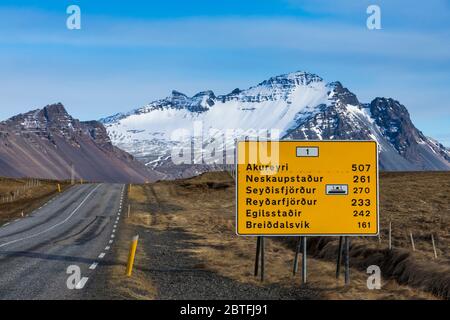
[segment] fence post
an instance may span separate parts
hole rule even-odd
[[[412,232],[410,230],[410,238],[412,246],[413,251],[415,251],[415,246]]]
[[[437,253],[436,249],[435,242],[433,234],[431,236],[432,243],[434,254],[435,259],[437,259]]]
[[[392,223],[390,220],[389,225],[389,250],[393,249],[392,248]]]

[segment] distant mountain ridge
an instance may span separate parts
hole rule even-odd
[[[58,103],[12,117],[5,121],[0,122],[0,176],[15,177],[34,177],[54,179],[70,179],[72,175],[72,164],[74,169],[76,179],[104,182],[142,182],[155,180],[157,176],[136,160],[129,154],[112,145],[110,139],[104,126],[99,121],[90,121],[82,122],[70,116],[62,104]]]
[[[338,82],[327,83],[320,77],[314,74],[299,71],[270,78],[246,90],[235,89],[229,94],[216,96],[212,91],[202,91],[191,98],[175,90],[167,98],[154,101],[145,106],[126,113],[120,113],[100,120],[105,126],[113,144],[132,154],[152,168],[166,174],[180,176],[179,170],[184,170],[170,164],[170,150],[177,143],[171,139],[171,133],[178,128],[191,128],[194,121],[199,121],[205,129],[214,128],[223,131],[230,129],[244,129],[244,135],[252,129],[257,130],[275,128],[281,130],[281,139],[308,139],[377,140],[380,147],[380,168],[386,170],[450,170],[450,151],[441,144],[427,137],[413,125],[406,107],[391,98],[376,98],[369,103],[361,103],[355,94]],[[206,136],[205,141],[212,140],[214,136]],[[196,172],[189,171],[184,175],[191,175]],[[227,147],[234,142],[226,141]]]

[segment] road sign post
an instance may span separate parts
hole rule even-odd
[[[302,284],[306,284],[307,272],[307,238],[305,237],[301,237],[303,238],[302,259]]]
[[[256,253],[255,264],[255,270],[254,275],[255,277],[258,276],[259,265],[260,249],[261,237],[257,237]]]
[[[376,236],[379,232],[378,199],[378,149],[376,141],[246,141],[237,142],[236,189],[236,231],[238,235],[269,236],[303,236],[303,243],[298,243],[295,254],[293,271],[294,275],[297,270],[299,246],[303,248],[302,253],[302,277],[306,282],[306,236],[345,236],[345,250],[346,276],[348,276],[349,254],[349,236]],[[257,244],[257,254],[256,261],[263,260],[264,241],[261,237]],[[341,240],[338,256],[337,275],[338,277],[343,244]],[[258,267],[255,263],[255,275]],[[260,271],[263,273],[263,264]]]
[[[260,272],[261,281],[264,281],[264,270],[265,265],[264,254],[264,237],[258,235],[257,240],[256,252],[255,265],[255,269],[254,276],[256,277]],[[259,273],[259,266],[261,267]]]
[[[295,276],[298,270],[298,256],[301,251],[302,253],[303,240],[305,239],[302,237],[298,237],[298,239],[296,247],[295,255],[294,260],[293,275]]]
[[[261,237],[260,243],[261,249],[261,279],[262,283],[264,281],[265,269],[265,248],[264,237]]]
[[[350,281],[350,240],[348,236],[346,236],[344,241],[345,243],[345,284],[348,285],[349,285]]]
[[[343,238],[345,237],[340,236],[339,239],[338,253],[336,267],[336,279],[338,279],[340,275],[340,271],[342,255],[343,245]]]

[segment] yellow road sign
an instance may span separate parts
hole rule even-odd
[[[378,150],[376,141],[268,141],[264,142],[250,141],[239,141],[237,149],[237,176],[236,199],[237,206],[236,229],[238,235],[377,235],[379,228],[378,205]]]

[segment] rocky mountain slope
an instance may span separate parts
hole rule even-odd
[[[234,141],[239,138],[271,134],[278,130],[280,139],[348,139],[377,140],[380,147],[380,168],[386,170],[450,170],[450,151],[434,140],[425,136],[414,125],[405,106],[390,98],[375,98],[371,103],[361,103],[353,93],[338,82],[327,83],[317,75],[304,72],[295,72],[270,78],[251,88],[244,90],[235,89],[230,94],[217,96],[211,91],[200,92],[191,98],[175,90],[168,98],[155,101],[145,106],[127,113],[119,114],[100,120],[106,127],[113,143],[134,155],[148,166],[170,175],[180,175],[181,170],[188,176],[205,170],[204,165],[214,166],[221,163],[223,149],[228,156],[234,155]],[[193,137],[194,151],[190,162],[197,164],[197,169],[193,170],[191,166],[174,166],[171,160],[171,151],[187,141],[189,146]],[[211,150],[216,154],[213,158]]]
[[[82,122],[71,117],[67,112],[62,104],[55,104],[23,114],[18,115],[0,123],[0,176],[15,177],[34,177],[56,179],[72,179],[72,165],[75,179],[106,182],[143,182],[154,179],[158,177],[129,154],[112,145],[105,128],[99,121]]]

